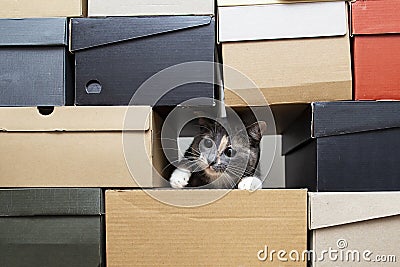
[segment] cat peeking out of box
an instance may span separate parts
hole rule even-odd
[[[172,188],[199,187],[226,189],[236,188],[247,190],[255,190],[262,188],[262,181],[258,178],[254,176],[256,171],[260,156],[260,141],[267,128],[265,121],[256,122],[245,128],[239,129],[231,128],[228,132],[219,122],[209,119],[199,118],[200,134],[195,137],[191,145],[186,151],[182,160],[178,163],[169,180]]]

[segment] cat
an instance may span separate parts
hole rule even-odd
[[[246,190],[255,190],[262,187],[262,181],[258,178],[254,176],[260,157],[260,143],[262,136],[265,132],[267,127],[264,121],[257,122],[252,124],[245,129],[239,130],[232,129],[233,136],[229,136],[227,131],[219,122],[208,119],[201,118],[199,121],[200,129],[200,134],[194,138],[192,143],[185,153],[183,158],[172,173],[169,180],[171,188],[198,187],[203,186],[207,188],[227,189],[236,188]]]

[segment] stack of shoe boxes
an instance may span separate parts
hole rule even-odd
[[[400,102],[387,100],[399,100],[399,58],[397,49],[399,26],[398,14],[399,6],[397,1],[372,1],[366,0],[351,2],[351,12],[352,46],[354,69],[355,100],[371,100],[369,101],[325,102],[313,103],[283,135],[283,151],[286,161],[286,186],[290,188],[306,187],[313,191],[309,198],[309,228],[312,232],[310,243],[315,253],[313,266],[340,266],[395,266],[399,256],[396,244],[399,239],[398,228],[400,209],[398,202],[400,186],[400,169],[397,159],[399,155],[399,126]]]
[[[311,1],[257,0],[131,0],[10,1],[6,0],[0,13],[0,196],[0,266],[142,266],[234,265],[307,266],[307,241],[317,259],[309,261],[315,266],[337,266],[338,260],[318,259],[329,246],[347,255],[350,248],[360,251],[360,262],[340,260],[340,266],[366,266],[362,252],[373,251],[366,257],[395,256],[398,237],[400,170],[396,160],[400,150],[398,139],[400,105],[394,101],[374,101],[398,99],[396,77],[397,56],[395,48],[397,37],[396,1]],[[178,121],[167,120],[171,110],[214,110],[218,100],[224,100],[228,110],[232,108],[245,123],[253,119],[251,111],[273,110],[264,117],[270,127],[268,134],[282,134],[282,153],[285,157],[285,189],[266,189],[254,191],[203,189],[170,190],[168,180],[169,164],[161,145],[161,132],[166,128],[179,128]],[[263,156],[260,163],[265,173],[272,162]],[[355,99],[373,101],[339,101],[353,99],[353,81],[355,86]]]
[[[3,1],[0,13],[0,86],[1,155],[0,210],[0,266],[100,266],[104,264],[103,234],[104,230],[104,207],[101,189],[76,188],[79,184],[65,180],[60,182],[66,175],[62,162],[71,161],[70,155],[60,156],[65,150],[55,152],[58,146],[54,146],[54,138],[45,131],[53,131],[51,123],[46,123],[36,106],[64,109],[64,106],[73,104],[73,72],[72,63],[68,50],[68,16],[81,16],[85,14],[85,3],[80,1]],[[68,188],[49,188],[57,184]],[[50,109],[42,108],[40,112],[48,113]],[[63,148],[70,147],[73,143],[65,143]],[[72,173],[67,178],[74,177]]]
[[[228,105],[241,105],[245,101],[257,105],[267,102],[271,104],[296,103],[305,103],[314,101],[347,100],[352,99],[352,87],[351,64],[347,3],[343,1],[299,3],[271,4],[270,0],[258,1],[247,1],[223,0],[219,2],[218,17],[218,35],[222,48],[222,58],[224,65],[224,76],[225,98]],[[237,79],[237,74],[229,69],[235,69],[247,76],[255,83],[249,84]],[[258,91],[262,92],[261,97],[254,98]]]

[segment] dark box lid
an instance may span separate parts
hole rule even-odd
[[[25,216],[74,215],[100,215],[104,213],[104,209],[102,201],[102,193],[101,189],[87,188],[35,188],[30,189],[0,189],[0,217],[13,216]]]
[[[44,45],[48,46],[53,45],[68,45],[67,34],[67,18],[30,18],[28,19],[0,19],[0,46],[25,46]]]
[[[114,43],[124,41],[136,39],[153,35],[191,28],[210,24],[212,19],[210,16],[154,16],[152,17],[117,17],[95,18],[75,18],[71,19],[71,51],[75,51]]]
[[[312,138],[318,138],[363,132],[387,129],[400,127],[400,101],[341,101],[337,102],[316,102],[311,104],[311,108],[305,111],[290,127],[284,134],[283,139],[283,154],[287,154],[298,146],[303,144]]]

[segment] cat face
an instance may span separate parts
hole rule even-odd
[[[229,136],[225,128],[218,123],[207,119],[200,119],[201,134],[195,138],[191,148],[191,153],[196,154],[196,158],[197,168],[203,171],[208,178],[209,182],[213,182],[224,175],[228,175],[231,179],[233,178],[237,180],[231,182],[238,182],[242,177],[254,175],[258,163],[260,151],[259,144],[266,127],[265,121],[252,124],[244,130],[238,130],[232,129],[233,135]]]

